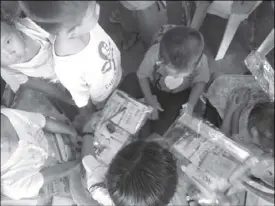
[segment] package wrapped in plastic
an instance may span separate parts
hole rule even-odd
[[[101,122],[109,121],[120,127],[124,130],[133,135],[137,133],[147,119],[148,115],[152,112],[152,108],[145,105],[132,98],[128,95],[120,90],[116,90],[108,100],[101,114],[102,117]]]
[[[258,164],[259,159],[252,154],[245,148],[228,138],[211,124],[205,121],[196,118],[185,113],[180,117],[178,118],[165,135],[165,138],[171,138],[174,143],[172,149],[180,161],[182,171],[190,178],[202,193],[201,201],[209,200],[211,202],[221,201],[221,194],[225,194],[228,189],[237,182],[240,182],[250,168],[252,168]]]
[[[104,108],[97,117],[97,123],[93,127],[95,128],[94,135],[94,139],[96,151],[97,158],[106,164],[109,164],[112,158],[131,136],[133,136],[138,133],[141,128],[145,123],[151,113],[153,109],[135,100],[125,93],[121,91],[116,90],[108,100]],[[91,124],[93,124],[91,120]]]
[[[274,71],[272,67],[269,63],[266,58],[256,51],[252,51],[245,60],[245,63],[247,67],[255,78],[259,83],[263,89],[265,91],[269,94],[270,98],[274,101]]]

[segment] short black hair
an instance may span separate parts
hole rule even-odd
[[[261,147],[263,147],[263,149],[270,149],[274,152],[274,102],[261,102],[263,103],[258,103],[254,106],[249,115],[247,128],[250,133],[251,133],[252,128],[256,128],[259,134],[260,138]]]
[[[86,13],[88,7],[90,3],[95,3],[95,1],[20,1],[20,6],[23,11],[27,17],[31,19],[44,29],[50,33],[54,33],[55,34],[59,32],[63,25],[77,25],[81,20]]]
[[[1,22],[4,22],[8,24],[13,25],[18,19],[22,17],[21,13],[21,9],[20,9],[18,1],[1,1]]]
[[[176,67],[180,69],[186,69],[190,67],[194,66],[193,63],[199,61],[204,49],[204,40],[202,34],[198,31],[194,29],[188,27],[182,26],[177,26],[172,28],[165,33],[162,38],[160,42],[160,55],[166,64],[170,63]]]
[[[143,141],[139,140],[131,143],[120,150],[113,159],[106,175],[106,184],[110,196],[115,205],[125,206],[134,205],[139,205],[154,206],[167,205],[173,197],[178,183],[177,165],[176,160],[172,153],[167,149],[152,141]]]

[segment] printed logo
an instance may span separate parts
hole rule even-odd
[[[101,70],[104,75],[106,73],[113,69],[116,70],[116,67],[113,55],[113,49],[111,45],[111,43],[109,40],[108,45],[106,42],[102,41],[101,41],[98,46],[98,50],[99,56],[106,62],[103,65]]]

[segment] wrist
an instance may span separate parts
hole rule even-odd
[[[94,133],[90,132],[84,132],[82,133],[81,134],[82,138],[83,137],[87,135],[92,136],[94,136]]]
[[[153,96],[152,97],[148,97],[146,98],[145,96],[145,100],[148,105],[153,106],[154,106],[155,102]]]

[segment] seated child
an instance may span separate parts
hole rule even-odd
[[[74,161],[58,164],[53,144],[48,138],[47,132],[54,133],[65,134],[69,135],[72,139],[76,137],[76,133],[74,129],[62,123],[38,113],[32,113],[14,109],[5,108],[1,107],[1,194],[15,200],[27,198],[37,197],[41,188],[54,180],[67,176],[78,164],[78,162]]]
[[[204,41],[201,33],[193,29],[182,26],[173,26],[167,30],[161,38],[160,43],[156,43],[149,48],[138,70],[137,74],[141,89],[147,103],[154,108],[152,119],[155,120],[160,119],[153,124],[154,132],[157,132],[161,134],[170,126],[177,116],[182,105],[187,103],[188,112],[192,114],[195,107],[201,95],[204,91],[205,86],[210,77],[207,58],[203,52],[204,48]],[[159,115],[159,111],[161,111],[160,117]]]
[[[213,114],[221,117],[222,121],[221,130],[230,138],[241,144],[256,155],[264,159],[264,158],[269,157],[270,161],[266,164],[261,164],[252,170],[252,175],[274,188],[274,110],[274,102],[270,102],[268,94],[264,92],[252,75],[222,75],[215,79],[207,92],[207,97],[212,104],[217,110],[217,114]],[[260,205],[255,203],[255,202],[251,204]]]
[[[222,119],[221,129],[227,136],[239,141],[240,141],[246,145],[254,144],[258,141],[256,136],[266,137],[272,141],[274,133],[273,128],[274,117],[273,115],[274,109],[273,107],[274,103],[271,103],[268,94],[264,92],[252,75],[222,75],[215,79],[209,88],[206,95],[210,102],[217,110],[218,114]],[[261,148],[266,150],[268,148]]]
[[[51,36],[40,28],[28,18],[16,19],[12,18],[1,9],[1,76],[4,80],[11,88],[14,93],[18,90],[21,85],[38,91],[48,95],[66,103],[73,104],[73,102],[69,94],[65,90],[58,87],[54,84],[49,83],[57,80],[54,70],[54,65],[52,51]]]
[[[21,1],[21,7],[25,14],[44,29],[52,34],[56,35],[54,46],[55,70],[58,77],[63,86],[69,90],[76,104],[80,109],[80,113],[79,117],[84,116],[90,113],[103,102],[105,101],[118,85],[122,76],[121,60],[120,53],[115,43],[105,31],[101,27],[98,22],[100,8],[96,1]],[[82,121],[79,125],[83,125]]]

